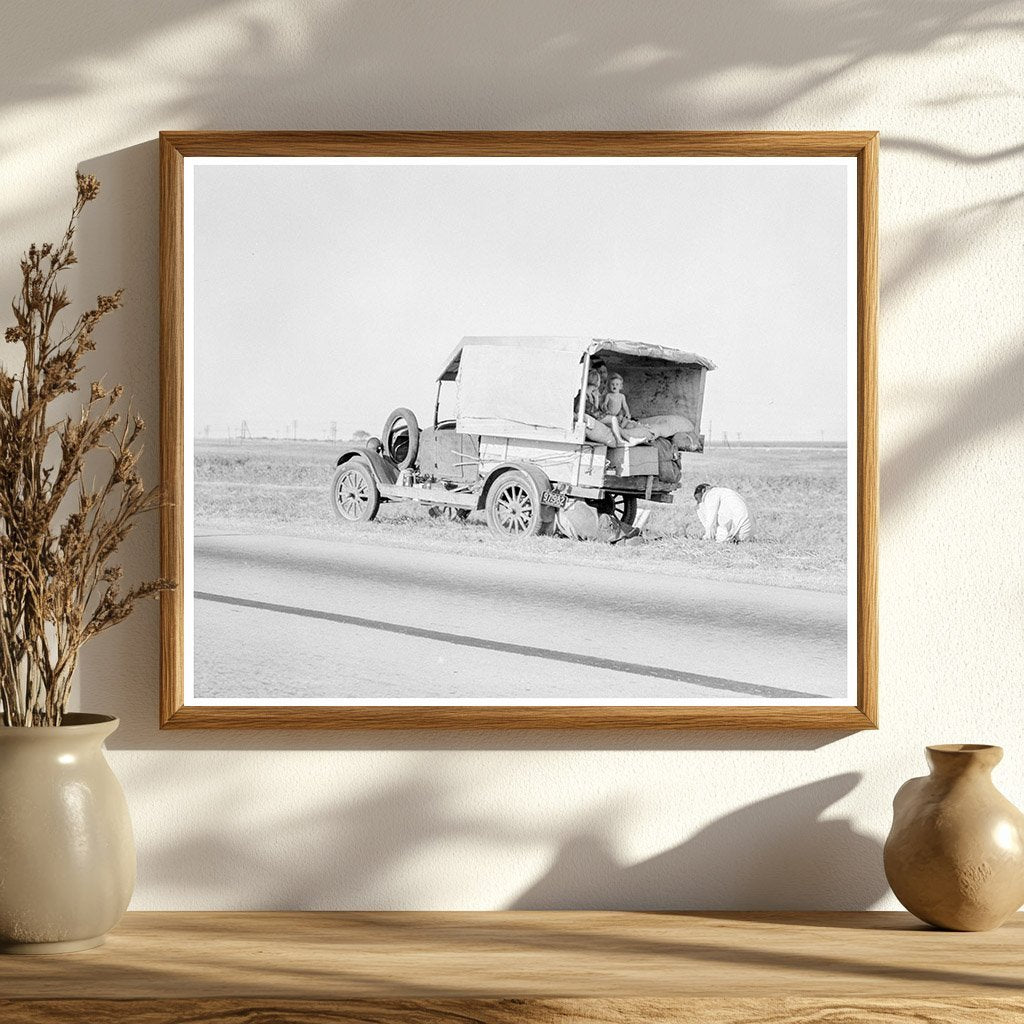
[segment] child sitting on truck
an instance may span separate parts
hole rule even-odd
[[[602,422],[608,423],[617,436],[621,437],[624,446],[633,446],[653,440],[654,432],[634,419],[631,414],[623,388],[624,380],[621,374],[615,373],[608,378],[608,390],[603,399],[601,405],[603,416]]]
[[[631,417],[626,396],[623,391],[624,379],[621,374],[616,373],[610,376],[608,384],[608,391],[604,397],[601,407],[604,414],[610,415],[619,426],[627,425]]]
[[[624,447],[627,443],[620,431],[617,418],[604,412],[600,395],[600,374],[596,369],[589,372],[585,398],[585,422],[588,438],[605,444],[609,447]]]

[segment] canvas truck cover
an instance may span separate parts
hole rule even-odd
[[[458,380],[456,419],[459,432],[510,437],[531,437],[547,440],[570,441],[582,439],[574,435],[583,428],[574,426],[575,402],[583,385],[583,363],[585,356],[598,352],[684,365],[705,370],[715,368],[711,361],[692,353],[637,342],[581,337],[465,337],[443,366],[438,380]]]
[[[468,346],[462,351],[458,372],[457,429],[461,432],[496,436],[529,437],[550,440],[571,440],[574,426],[574,396],[580,391],[582,372],[579,353],[571,349],[555,346],[505,346],[484,344]]]

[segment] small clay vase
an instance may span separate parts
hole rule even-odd
[[[920,919],[939,928],[962,931],[981,931],[996,928],[1024,904],[1024,815],[995,788],[990,773],[1004,755],[999,746],[949,744],[926,747],[932,774],[907,781],[894,797],[893,825],[884,848],[884,869],[891,888],[904,907]]]

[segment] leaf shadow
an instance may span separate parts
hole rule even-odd
[[[969,383],[950,390],[939,386],[934,389],[930,404],[933,411],[928,422],[883,459],[881,467],[881,499],[883,509],[897,506],[919,491],[928,478],[952,459],[967,459],[971,447],[994,433],[1024,422],[1024,404],[1021,400],[1021,387],[1024,380],[1024,334],[1007,340],[1008,353]]]
[[[868,909],[888,891],[881,867],[881,848],[877,840],[856,830],[849,819],[823,817],[829,807],[849,794],[861,780],[861,773],[846,773],[789,789],[726,814],[673,848],[635,864],[624,864],[612,853],[601,831],[579,834],[560,847],[547,873],[519,896],[512,909],[571,907],[578,909],[643,909],[792,910],[834,907],[840,891],[844,909]]]

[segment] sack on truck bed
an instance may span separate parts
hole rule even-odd
[[[658,452],[659,480],[668,483],[678,483],[681,478],[681,470],[674,456],[674,445],[671,438],[660,437],[653,442]]]

